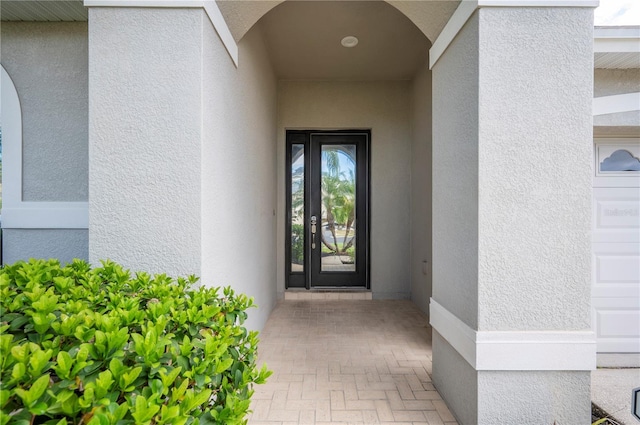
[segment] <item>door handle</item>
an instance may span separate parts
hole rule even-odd
[[[315,242],[315,238],[317,230],[316,224],[317,222],[317,218],[314,214],[314,216],[311,216],[310,220],[311,226],[311,233],[312,239],[311,248],[315,250],[316,245]]]

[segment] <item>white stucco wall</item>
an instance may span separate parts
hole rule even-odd
[[[489,371],[479,373],[477,378],[478,386],[478,417],[482,419],[477,423],[492,424],[573,424],[577,425],[590,423],[590,376],[588,372],[559,371],[548,372],[542,371],[497,372]]]
[[[9,141],[5,132],[5,150],[10,142],[15,153],[20,151],[22,162],[11,174],[6,166],[4,176],[5,190],[10,184],[16,191],[10,202],[5,198],[4,207],[21,208],[23,202],[42,202],[49,207],[53,201],[64,207],[66,201],[79,202],[88,200],[88,121],[87,23],[3,22],[0,31],[2,65],[11,77],[16,89],[21,111],[21,139]],[[31,258],[56,258],[65,263],[75,258],[88,259],[88,231],[84,229],[4,228],[3,233],[3,262],[7,264]],[[12,159],[4,155],[5,164]],[[6,181],[18,178],[22,181]]]
[[[473,329],[477,327],[477,294],[478,180],[478,104],[470,99],[477,99],[479,92],[477,71],[478,53],[478,22],[475,16],[465,26],[448,48],[447,53],[440,58],[433,69],[433,245],[433,298]]]
[[[432,150],[433,206],[432,210],[433,236],[433,298],[473,329],[477,326],[478,301],[477,297],[478,193],[478,106],[476,101],[479,92],[477,72],[478,50],[478,22],[477,15],[470,19],[432,69],[433,89],[433,146]],[[461,424],[477,424],[477,386],[476,371],[434,329],[433,336],[433,382]]]
[[[434,366],[432,376],[436,388],[454,414],[459,424],[468,425],[478,424],[478,373],[437,331],[433,329],[432,340],[432,357]]]
[[[636,93],[640,91],[640,69],[596,69],[594,73],[594,98],[631,93]],[[598,115],[594,116],[594,127],[614,127],[619,128],[640,126],[640,110],[610,114]],[[615,130],[607,129],[613,135],[619,134]],[[635,135],[640,134],[640,130],[635,128]]]
[[[638,111],[632,111],[594,116],[594,127],[640,127],[640,110]],[[636,128],[636,135],[640,134],[640,129]]]
[[[591,103],[593,94],[591,9],[499,9],[480,9],[481,28],[479,73],[481,89],[479,111],[479,187],[478,330],[590,330],[591,246],[590,242],[592,150]],[[529,46],[531,34],[547,34]]]
[[[275,230],[276,188],[276,80],[270,65],[268,55],[258,26],[254,27],[239,43],[239,68],[233,65],[210,23],[206,23],[204,28],[203,97],[202,206],[202,277],[204,283],[219,286],[231,285],[236,290],[253,297],[260,308],[250,310],[247,326],[253,329],[261,329],[276,302],[276,235]]]
[[[594,74],[594,97],[599,97],[626,93],[637,92],[640,90],[640,69],[595,69]]]
[[[533,335],[547,335],[535,345],[551,344],[553,330],[577,336],[590,332],[590,207],[593,74],[592,8],[491,8],[476,11],[433,68],[434,93],[433,172],[433,298],[470,328],[464,331],[476,338],[490,338],[499,331],[509,331],[512,339],[524,342]],[[453,346],[464,346],[452,338],[457,332],[442,327],[450,335],[434,332],[434,383],[462,424],[518,423],[523,424],[553,423],[582,424],[590,420],[589,370],[578,362],[590,358],[586,350],[576,359],[575,371],[557,371],[551,363],[541,365],[527,364],[526,344],[517,349],[523,365],[510,372],[500,364],[480,368],[483,351],[474,352],[473,361],[453,353]],[[469,347],[472,351],[481,346],[476,342]]]
[[[3,229],[2,236],[3,264],[11,264],[19,260],[27,261],[31,258],[39,258],[46,259],[53,258],[57,259],[63,264],[70,262],[74,259],[88,260],[88,230],[82,229]]]
[[[99,259],[110,258],[132,269],[174,275],[199,274],[201,270],[201,222],[200,218],[202,114],[202,35],[205,12],[200,9],[90,8],[89,13],[89,107],[90,181],[90,262],[97,263]]]
[[[86,201],[88,197],[88,128],[87,107],[88,103],[87,44],[87,22],[3,22],[1,26],[1,63],[13,80],[21,103],[23,126],[23,164],[22,201]]]
[[[431,224],[432,194],[431,183],[432,161],[432,124],[431,73],[426,62],[415,76],[412,85],[412,135],[411,158],[411,233],[411,299],[423,312],[428,313],[429,300],[432,293],[432,231]]]
[[[371,289],[374,298],[408,298],[410,293],[411,151],[411,83],[407,81],[375,82],[289,81],[280,81],[278,92],[278,214],[278,281],[278,293],[284,292],[284,280],[285,138],[285,129],[371,129],[371,237]]]

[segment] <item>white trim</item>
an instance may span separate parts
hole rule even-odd
[[[18,208],[3,208],[2,213],[2,227],[6,229],[41,229],[45,228],[66,229],[88,229],[89,225],[89,209],[88,202],[23,202]]]
[[[84,0],[84,6],[89,7],[127,7],[150,8],[203,8],[236,67],[239,65],[239,58],[238,47],[226,22],[219,8],[214,0]]]
[[[636,37],[599,37],[594,39],[594,53],[636,53],[640,52],[640,38]]]
[[[640,53],[640,27],[596,27],[594,30],[594,53]]]
[[[1,65],[1,84],[2,90],[0,102],[0,109],[3,134],[3,191],[2,228],[56,229],[61,228],[88,229],[88,202],[23,202],[22,197],[22,114],[19,98],[14,83],[4,68]]]
[[[429,68],[432,69],[435,64],[451,43],[478,7],[478,1],[469,1],[463,0],[456,9],[430,49],[429,54]]]
[[[640,111],[640,92],[633,93],[630,93],[598,97],[593,99],[593,115],[595,116],[618,113],[636,111]]]
[[[22,200],[22,115],[19,98],[14,83],[2,65],[0,65],[1,71],[1,78],[0,82],[1,90],[0,108],[3,143],[2,149],[3,159],[3,174],[2,178],[3,188],[3,210],[10,206],[16,206],[20,204]]]
[[[457,8],[431,47],[429,54],[429,68],[432,69],[442,55],[469,19],[478,8],[491,7],[589,7],[596,8],[599,4],[599,0],[462,0]]]
[[[204,8],[213,26],[228,52],[236,67],[239,65],[239,56],[238,47],[228,26],[216,2],[213,0],[205,1],[204,2]]]
[[[431,297],[430,308],[430,325],[476,370],[494,371],[511,370],[537,370],[541,371],[564,370],[594,370],[596,365],[596,345],[595,336],[592,331],[475,331]]]

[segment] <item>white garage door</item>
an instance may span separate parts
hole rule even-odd
[[[595,171],[593,193],[593,276],[592,299],[593,321],[597,338],[597,352],[602,353],[640,353],[640,139],[604,139],[595,141]]]

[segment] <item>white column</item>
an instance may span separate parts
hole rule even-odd
[[[510,1],[482,1],[474,8],[463,2],[431,52],[433,79],[433,296],[431,304],[431,322],[434,327],[434,382],[461,424],[517,423],[522,424],[584,424],[590,421],[590,371],[595,365],[595,347],[590,321],[590,248],[593,57],[593,1]]]

